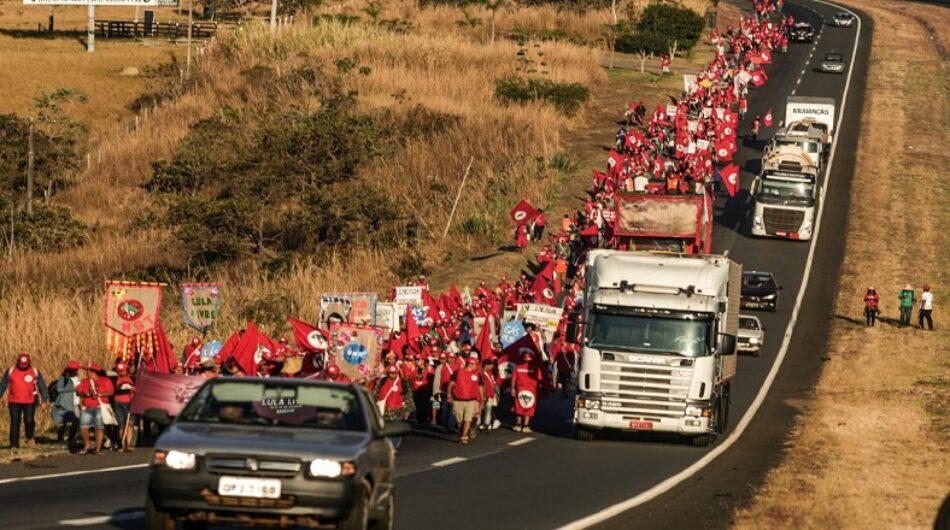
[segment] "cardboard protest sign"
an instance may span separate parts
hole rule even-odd
[[[177,416],[190,398],[208,379],[203,377],[143,370],[136,376],[135,391],[130,407],[131,414],[144,414],[148,409],[155,408],[164,410],[171,416]]]
[[[531,323],[536,325],[547,333],[548,338],[557,330],[563,312],[563,308],[541,304],[518,304],[518,318],[526,323]]]
[[[397,304],[390,302],[377,302],[375,316],[374,325],[387,331],[388,332],[398,329],[399,324],[398,313],[396,309]],[[405,309],[401,310],[404,314]]]
[[[521,321],[516,319],[506,323],[501,329],[499,339],[499,341],[505,349],[511,344],[518,341],[520,338],[524,337],[527,333]]]
[[[396,296],[394,301],[402,304],[411,305],[421,305],[423,301],[422,296],[423,286],[400,286],[396,288]]]
[[[158,318],[162,295],[162,284],[140,282],[106,281],[104,322],[106,326],[126,337],[148,332],[155,328]]]
[[[334,351],[336,364],[340,367],[342,373],[353,379],[371,376],[374,368],[380,362],[380,354],[385,334],[384,329],[368,326],[359,326],[347,323],[331,325],[332,340],[336,345]]]
[[[684,92],[691,93],[697,89],[697,76],[690,74],[683,74],[684,88]]]
[[[221,304],[220,287],[218,283],[182,283],[182,302],[184,323],[204,334],[211,326],[220,313]]]
[[[354,323],[372,323],[375,318],[377,295],[373,293],[324,293],[321,297],[321,312],[319,322],[323,325],[327,325],[331,321],[336,321]]]

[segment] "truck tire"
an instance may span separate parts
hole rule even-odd
[[[147,530],[174,530],[175,526],[174,522],[168,513],[158,510],[151,498],[149,496],[146,502],[144,518],[144,525]]]
[[[583,428],[579,427],[575,427],[575,438],[580,441],[589,442],[594,440],[595,436],[593,432]]]
[[[712,442],[712,434],[705,434],[693,437],[691,441],[694,447],[708,447]]]
[[[382,516],[378,519],[371,520],[369,523],[369,529],[374,530],[393,530],[394,526],[395,504],[394,491],[393,489],[385,502]]]
[[[368,485],[364,485],[364,489],[351,509],[346,518],[339,522],[337,526],[337,530],[367,530],[369,521],[369,513],[370,493]]]

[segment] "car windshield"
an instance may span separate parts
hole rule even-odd
[[[758,273],[756,274],[743,274],[743,287],[756,289],[767,288],[773,288],[775,284],[773,277],[769,274]]]
[[[600,349],[615,349],[647,353],[675,354],[690,357],[700,357],[709,355],[709,345],[711,321],[705,318],[676,318],[603,312],[593,312],[587,338],[589,347]]]
[[[806,182],[794,182],[770,179],[767,178],[762,180],[756,198],[760,200],[768,200],[799,204],[809,205],[813,204],[814,185]]]
[[[251,380],[223,379],[204,385],[179,415],[178,421],[204,423],[271,426],[354,431],[365,431],[367,427],[357,394],[349,388],[307,384],[272,383]]]
[[[759,330],[759,325],[757,321],[752,318],[748,318],[740,317],[739,324],[740,328],[750,330]]]
[[[827,54],[825,57],[825,61],[828,62],[843,62],[843,56],[839,54]]]

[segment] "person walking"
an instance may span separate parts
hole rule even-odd
[[[532,222],[532,234],[531,239],[535,241],[541,241],[546,227],[547,221],[543,209],[538,209],[538,214]]]
[[[761,127],[761,116],[756,115],[752,124],[751,129],[751,139],[752,143],[757,142],[758,137]]]
[[[527,352],[522,355],[522,363],[517,365],[512,376],[511,394],[515,401],[514,408],[516,419],[514,430],[526,433],[532,432],[529,424],[536,411],[540,386],[543,375],[540,367],[533,363],[534,353]]]
[[[456,372],[449,383],[447,391],[448,401],[452,406],[456,421],[460,427],[460,435],[457,443],[467,445],[470,440],[471,428],[474,422],[478,417],[486,397],[485,383],[479,368],[477,355],[471,354],[466,360],[465,366]]]
[[[91,453],[97,455],[101,454],[103,444],[105,421],[103,414],[103,398],[107,402],[114,392],[114,388],[110,379],[104,375],[102,368],[97,363],[91,363],[85,367],[85,375],[76,391],[80,399],[81,410],[80,415],[80,429],[84,445],[79,453],[83,455]],[[92,445],[90,429],[94,428],[96,432],[94,450]]]
[[[915,291],[910,284],[906,284],[904,288],[900,290],[898,295],[900,311],[899,327],[909,326],[911,322],[912,313],[915,303]]]
[[[869,327],[873,327],[878,313],[879,313],[879,307],[880,297],[875,291],[874,287],[869,287],[863,299],[865,304],[864,311],[866,319],[866,325]]]
[[[48,402],[48,396],[47,387],[39,370],[32,366],[29,354],[21,352],[17,357],[15,365],[6,371],[0,381],[0,399],[9,390],[7,398],[10,415],[10,429],[9,433],[10,447],[14,449],[19,448],[20,432],[20,425],[23,423],[27,447],[35,447],[35,412],[37,403],[43,404]]]
[[[492,359],[485,359],[482,363],[482,376],[485,387],[485,400],[479,423],[479,431],[484,431],[489,432],[500,427],[500,421],[494,417],[494,408],[498,406],[498,399],[500,391],[495,374],[495,361]]]
[[[80,382],[78,373],[81,368],[79,361],[69,360],[66,365],[62,374],[54,383],[55,397],[50,396],[53,403],[51,411],[51,419],[57,426],[57,443],[63,444],[68,447],[74,442],[79,430],[79,399],[75,392]]]
[[[114,450],[126,452],[132,451],[133,429],[134,420],[130,414],[130,406],[135,391],[134,382],[129,374],[128,365],[124,362],[120,361],[115,364],[115,370],[118,376],[115,382],[114,409],[117,422],[117,434],[113,446]],[[202,370],[206,361],[210,362],[212,369],[216,366],[210,358],[202,362]]]
[[[923,291],[920,300],[920,306],[918,316],[918,328],[923,329],[925,319],[929,330],[933,330],[934,328],[932,317],[933,303],[934,298],[929,284],[923,284]]]
[[[389,365],[386,369],[385,374],[376,385],[374,396],[383,418],[387,423],[399,421],[406,421],[415,409],[411,386],[405,378],[400,376],[399,369],[396,365]],[[401,443],[401,437],[393,437],[391,441],[397,451]]]

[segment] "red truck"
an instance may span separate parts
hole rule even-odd
[[[613,229],[613,247],[619,249],[693,255],[698,254],[710,254],[712,249],[713,201],[708,192],[701,194],[683,194],[617,193],[610,221]]]

